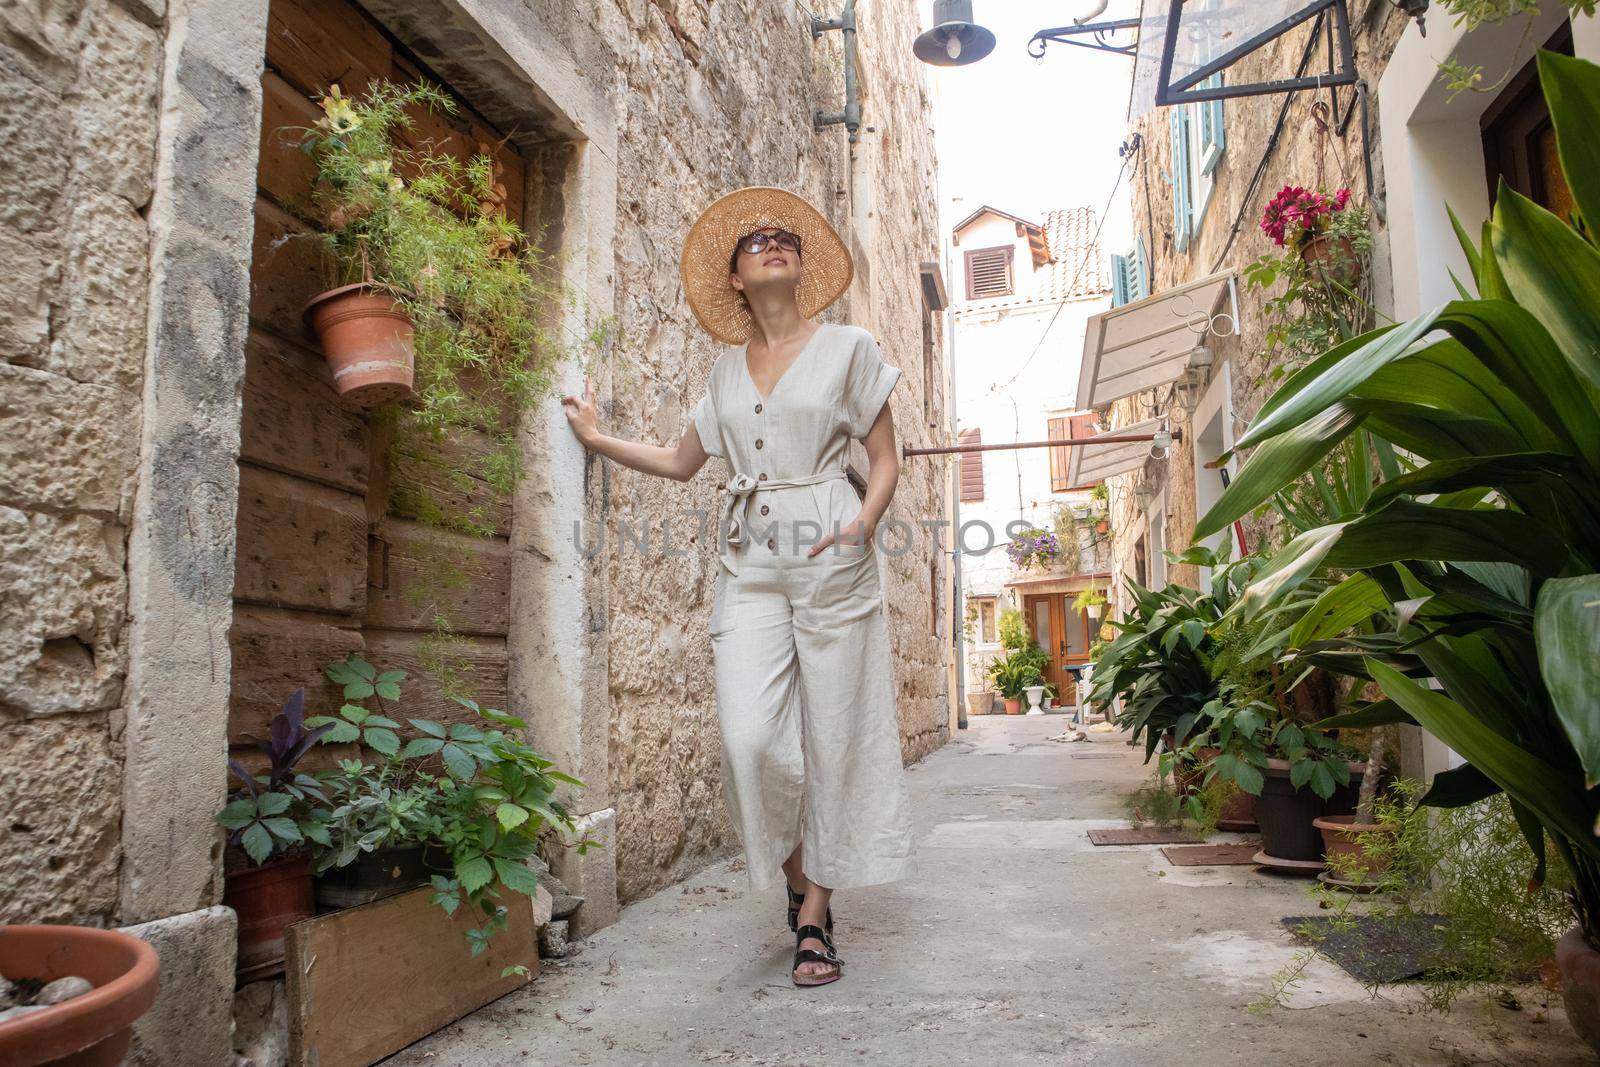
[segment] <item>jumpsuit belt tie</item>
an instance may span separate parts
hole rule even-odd
[[[735,473],[720,490],[727,495],[722,508],[722,530],[726,532],[725,546],[718,552],[722,563],[732,574],[739,574],[736,549],[747,544],[750,526],[748,510],[754,493],[773,489],[806,486],[847,477],[843,469],[835,468],[800,477],[781,479],[770,478],[763,481],[744,473]]]

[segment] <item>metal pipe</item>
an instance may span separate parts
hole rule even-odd
[[[1153,441],[1160,437],[1169,437],[1174,443],[1182,440],[1182,429],[1173,429],[1170,433],[1106,435],[1084,438],[1067,438],[1054,440],[1000,444],[948,446],[921,448],[902,447],[902,457],[956,453],[963,453],[1030,448],[1114,444]]]
[[[855,0],[846,0],[839,19],[827,20],[813,15],[811,29],[813,40],[820,38],[822,33],[836,29],[842,31],[845,84],[845,101],[843,111],[827,115],[819,109],[814,112],[814,129],[819,131],[829,125],[842,124],[848,129],[850,143],[857,142],[862,119],[857,80],[857,73]]]

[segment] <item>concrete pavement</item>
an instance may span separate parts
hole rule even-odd
[[[1337,967],[1318,962],[1287,1007],[1259,1017],[1243,1010],[1296,953],[1277,920],[1314,911],[1301,882],[1235,868],[1173,868],[1153,846],[1096,849],[1085,837],[1088,827],[1125,824],[1122,797],[1150,774],[1118,734],[1092,734],[1090,744],[1055,743],[1065,720],[1051,717],[974,716],[969,730],[909,770],[921,863],[919,878],[835,896],[836,935],[845,966],[843,980],[819,989],[794,989],[787,974],[793,948],[782,888],[750,897],[737,859],[625,909],[619,922],[589,939],[581,956],[548,965],[538,981],[391,1058],[394,1067],[457,1065],[870,1065],[1185,1064],[1565,1064],[1593,1063],[1562,1016],[1560,1001],[1536,989],[1518,990],[1521,1010],[1463,998],[1450,1016],[1427,1015],[1404,990],[1376,1000]]]

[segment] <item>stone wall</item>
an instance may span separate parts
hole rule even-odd
[[[119,740],[128,660],[127,549],[139,455],[149,244],[143,212],[151,202],[162,50],[159,16],[142,0],[89,0],[83,3],[6,5],[0,12],[0,253],[8,282],[0,291],[0,767],[0,886],[0,922],[108,923],[115,917],[118,894],[122,759]]]
[[[1286,96],[1279,94],[1228,100],[1225,105],[1226,150],[1215,173],[1216,187],[1200,227],[1183,254],[1174,250],[1169,110],[1158,108],[1133,123],[1143,142],[1131,179],[1135,232],[1144,236],[1150,259],[1150,290],[1154,295],[1221,270],[1238,271],[1262,255],[1279,251],[1257,226],[1267,200],[1285,185],[1349,187],[1358,202],[1372,202],[1374,227],[1373,304],[1387,308],[1382,176],[1377,140],[1379,101],[1370,97],[1364,133],[1359,101],[1342,135],[1334,123],[1324,136],[1311,106],[1330,97],[1325,91],[1294,93],[1280,130],[1279,115]],[[1134,544],[1144,532],[1145,517],[1134,495],[1142,487],[1166,502],[1166,546],[1177,551],[1188,546],[1197,517],[1194,443],[1183,410],[1161,389],[1153,405],[1147,393],[1114,404],[1118,426],[1166,412],[1185,436],[1165,461],[1148,461],[1143,469],[1109,481],[1116,571],[1132,575]],[[1276,291],[1252,291],[1239,274],[1239,335],[1211,339],[1218,366],[1212,382],[1221,383],[1221,364],[1228,363],[1234,436],[1239,434],[1281,380],[1267,351],[1263,305]],[[1374,86],[1408,20],[1389,4],[1373,2],[1352,25],[1358,75]],[[1230,83],[1292,77],[1306,45],[1309,28],[1302,26],[1237,65],[1227,76]],[[1282,540],[1272,515],[1244,520],[1246,542],[1252,549]],[[1170,567],[1168,579],[1193,586],[1199,579],[1194,567]],[[1352,87],[1338,89],[1341,109],[1353,100]],[[1370,152],[1374,181],[1369,189],[1363,155]],[[1326,51],[1318,51],[1309,70],[1314,74]],[[1250,187],[1264,156],[1266,167]]]

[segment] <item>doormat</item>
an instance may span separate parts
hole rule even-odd
[[[1078,751],[1069,753],[1070,758],[1077,759],[1111,759],[1120,758],[1121,754],[1116,752],[1106,751],[1097,751],[1092,750]]]
[[[1092,843],[1097,846],[1113,845],[1186,844],[1200,844],[1202,840],[1186,830],[1151,826],[1134,828],[1090,828],[1087,833]]]
[[[1252,865],[1254,861],[1253,857],[1260,846],[1258,842],[1228,844],[1162,847],[1161,851],[1168,861],[1175,866],[1207,866]]]
[[[1329,916],[1286,917],[1280,921],[1297,939],[1316,946],[1319,952],[1332,959],[1355,978],[1365,983],[1390,983],[1420,978],[1432,961],[1441,958],[1445,948],[1442,927],[1448,921],[1442,915],[1379,917],[1370,916],[1346,916],[1337,922]],[[1299,928],[1307,923],[1314,933],[1309,939]]]

